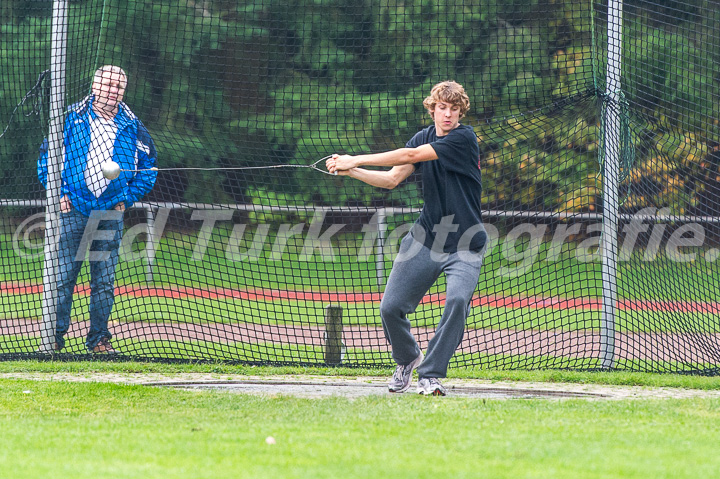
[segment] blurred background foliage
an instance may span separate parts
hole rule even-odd
[[[431,122],[421,103],[434,83],[450,78],[462,83],[470,94],[472,109],[464,121],[474,127],[481,142],[480,165],[483,171],[483,203],[487,209],[597,212],[602,205],[599,155],[606,70],[606,0],[515,0],[507,3],[490,0],[180,0],[163,4],[154,0],[73,0],[69,5],[68,104],[87,94],[93,69],[108,62],[123,66],[131,79],[125,100],[149,128],[158,146],[160,167],[239,167],[285,164],[307,165],[328,154],[380,151],[401,146],[418,130]],[[694,2],[625,0],[623,87],[628,104],[629,134],[634,153],[624,185],[623,211],[635,211],[647,206],[668,207],[677,214],[716,214],[720,177],[720,105],[720,9],[716,0]],[[40,198],[44,195],[35,175],[36,151],[45,133],[45,119],[25,115],[27,106],[10,118],[15,107],[50,63],[52,2],[37,0],[3,0],[0,10],[0,124],[10,126],[0,142],[0,198]],[[298,168],[291,173],[265,170],[162,174],[150,200],[261,203],[271,196],[284,203],[362,206],[418,206],[421,198],[415,180],[389,192],[361,185],[342,189],[344,179],[319,178],[313,170]],[[331,181],[333,188],[317,188],[318,181]]]

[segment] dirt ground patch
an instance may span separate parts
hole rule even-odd
[[[389,395],[386,388],[387,378],[367,376],[359,377],[302,375],[286,376],[252,376],[225,374],[185,373],[168,374],[160,373],[0,373],[0,378],[11,379],[43,380],[77,382],[104,382],[120,384],[135,384],[153,387],[168,387],[197,390],[219,390],[231,393],[254,394],[270,396],[287,395],[311,398],[335,396],[354,398],[372,395]],[[443,382],[451,396],[497,399],[571,399],[604,400],[688,398],[703,397],[720,398],[720,391],[711,391],[677,388],[622,386],[609,386],[593,384],[494,381],[469,379],[448,379]]]

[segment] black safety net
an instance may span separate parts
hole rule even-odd
[[[423,208],[422,176],[417,171],[391,190],[327,172],[327,155],[375,153],[404,147],[413,135],[434,122],[422,102],[436,83],[451,79],[465,86],[471,108],[461,121],[477,133],[482,184],[482,215],[489,241],[463,337],[451,365],[501,369],[565,368],[717,373],[720,357],[720,6],[718,0],[582,0],[182,0],[2,0],[0,20],[0,358],[109,357],[144,360],[367,366],[393,365],[378,308],[400,243]],[[422,349],[430,342],[445,307],[445,279],[442,275],[408,317]],[[123,101],[114,120],[97,113],[101,101]],[[98,336],[109,339],[108,348],[96,346]],[[108,88],[110,100],[96,92]]]

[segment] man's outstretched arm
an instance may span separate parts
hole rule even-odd
[[[393,167],[403,165],[411,165],[420,162],[434,160],[438,158],[437,154],[432,146],[428,144],[424,144],[414,148],[401,148],[380,153],[360,155],[334,155],[326,161],[326,166],[331,173],[338,171],[348,170],[363,166],[388,166]]]
[[[393,189],[408,177],[416,168],[412,165],[401,165],[385,171],[379,170],[369,170],[361,168],[355,168],[348,170],[338,170],[337,175],[348,176],[360,180],[372,186],[388,189]]]

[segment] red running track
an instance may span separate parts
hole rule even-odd
[[[181,343],[188,341],[229,344],[238,343],[319,346],[324,344],[324,327],[318,324],[306,325],[234,323],[210,323],[121,321],[112,324],[115,339],[130,339],[136,341],[171,341]],[[603,339],[597,331],[527,330],[499,329],[467,329],[459,351],[511,356],[520,355],[527,357],[547,356],[582,359],[600,357]],[[720,364],[720,334],[683,332],[657,333],[616,333],[614,339],[615,358],[697,364]],[[193,288],[172,286],[168,287],[117,287],[116,295],[142,297],[226,299],[242,299],[258,301],[306,301],[326,303],[374,304],[380,301],[381,293],[346,293],[286,291],[265,289],[239,290],[224,288]],[[474,298],[474,306],[514,308],[545,308],[569,310],[599,310],[602,304],[596,298],[580,299],[484,295]],[[620,300],[617,307],[622,310],[719,313],[720,306],[717,302]],[[389,350],[381,328],[372,326],[348,326],[343,327],[343,340],[348,349],[383,351]],[[0,319],[0,335],[40,335],[43,322],[37,318]],[[40,294],[42,285],[0,282],[0,292],[6,295]],[[412,328],[421,348],[425,348],[433,333],[432,328]],[[70,337],[82,337],[87,333],[88,321],[74,321],[69,332]],[[442,304],[444,299],[441,294],[426,295],[425,304]],[[76,294],[89,294],[89,286],[81,285],[76,288]]]
[[[271,289],[258,289],[244,290],[225,288],[198,288],[178,286],[153,287],[145,286],[120,286],[115,289],[116,296],[169,298],[174,299],[192,298],[205,299],[232,299],[256,301],[304,301],[326,303],[349,303],[353,304],[372,303],[380,303],[381,293],[308,292]],[[521,308],[566,310],[570,309],[591,310],[602,310],[602,300],[598,298],[572,298],[528,296],[479,295],[473,299],[472,306],[502,307],[514,309]],[[617,304],[618,310],[633,311],[686,312],[720,314],[720,302],[698,301],[640,300],[620,299]],[[42,292],[42,285],[30,283],[6,282],[0,284],[0,292],[13,295],[38,294]],[[425,297],[422,304],[444,304],[444,294],[432,294]],[[90,295],[90,289],[88,285],[77,285],[75,294]]]

